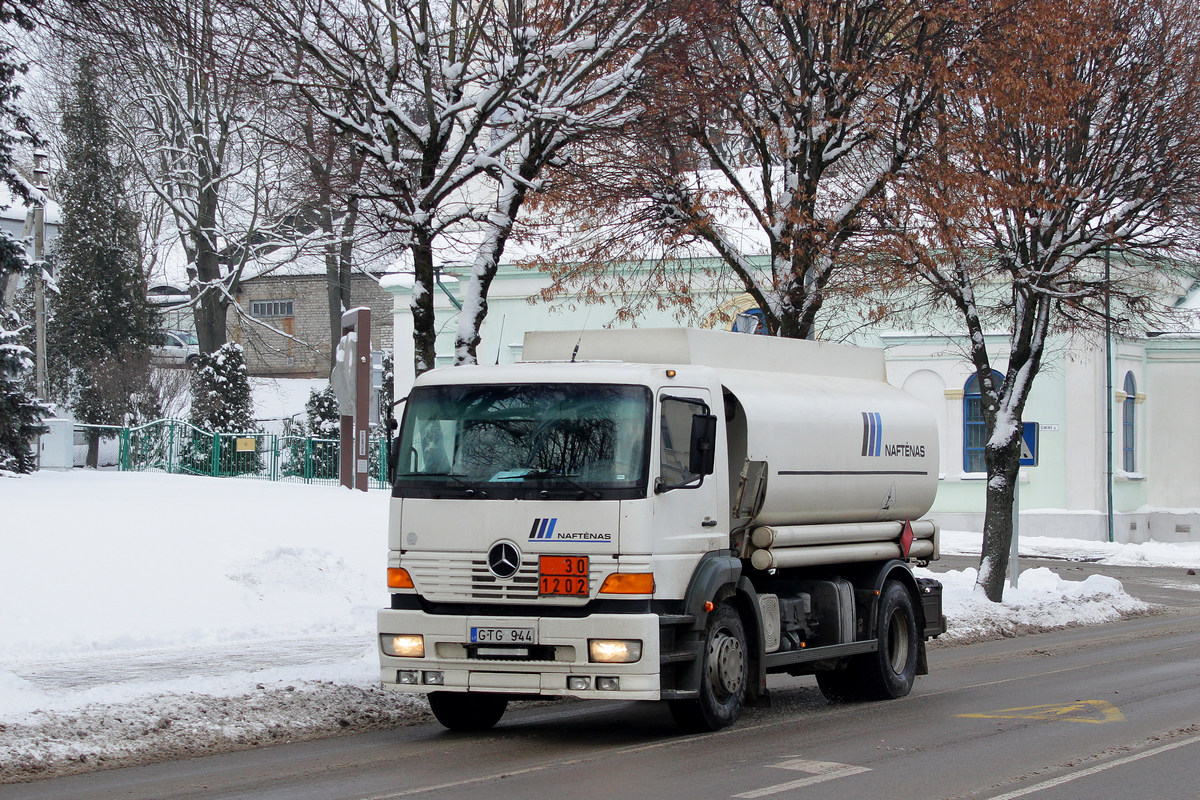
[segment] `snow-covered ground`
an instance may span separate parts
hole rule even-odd
[[[273,378],[251,377],[249,380],[253,399],[255,420],[262,422],[286,419],[292,417],[300,421],[305,421],[305,405],[309,399],[312,391],[323,391],[330,382],[325,378],[312,379],[296,378]]]
[[[1075,561],[1084,561],[1117,566],[1150,566],[1200,568],[1200,542],[1178,543],[1147,542],[1142,544],[1126,544],[1048,537],[1019,537],[1019,556],[1029,558],[1054,558]],[[944,555],[979,555],[981,546],[981,533],[942,531],[940,550]]]
[[[122,764],[398,724],[428,718],[424,701],[379,690],[374,627],[375,610],[385,604],[387,493],[245,480],[78,470],[0,479],[0,752],[0,781],[93,768],[96,762]],[[989,603],[973,591],[974,570],[941,573],[951,640],[967,640],[1077,624],[1094,624],[1149,609],[1125,593],[1117,580],[1095,576],[1081,582],[1064,581],[1048,569],[1027,570],[1001,606]],[[1200,556],[1200,545],[1103,546],[1080,542],[1068,546],[1089,558],[1141,558],[1140,563],[1190,564]],[[973,534],[946,534],[946,552],[970,551]]]

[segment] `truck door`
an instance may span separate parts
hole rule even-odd
[[[655,447],[652,457],[652,473],[655,496],[654,526],[657,552],[675,552],[698,553],[727,546],[727,522],[721,516],[720,493],[723,480],[719,474],[703,475],[693,473],[689,467],[692,456],[692,434],[694,417],[714,414],[709,391],[702,389],[674,387],[659,392]],[[722,473],[721,458],[717,458],[717,472]]]

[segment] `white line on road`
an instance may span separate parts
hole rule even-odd
[[[838,778],[870,771],[870,768],[836,763],[805,760],[795,756],[788,760],[771,766],[775,768],[781,768],[811,773],[809,777],[795,780],[735,795],[735,798],[751,799],[809,786]]]
[[[1012,800],[1051,788],[1168,751],[1193,744],[1200,743],[1200,736],[1194,736],[1167,744],[1132,755],[1089,768],[1055,778],[1004,794],[991,797],[987,800]]]

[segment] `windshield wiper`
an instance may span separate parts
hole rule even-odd
[[[488,492],[467,481],[458,475],[450,472],[406,472],[397,477],[403,478],[410,477],[448,477],[464,488],[464,495],[467,497],[473,497],[477,491],[480,497],[486,497]]]
[[[553,478],[561,480],[569,484],[583,494],[590,495],[595,499],[602,499],[603,495],[599,491],[582,484],[570,477],[560,472],[542,469],[543,470],[530,470],[521,477],[526,479],[533,478]]]

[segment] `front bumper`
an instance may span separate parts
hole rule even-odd
[[[594,699],[660,700],[659,616],[652,614],[595,614],[584,617],[534,617],[431,615],[422,611],[383,609],[378,614],[378,629],[381,635],[422,634],[426,651],[424,658],[401,658],[388,655],[380,648],[381,680],[385,688],[408,692],[453,691],[474,691],[536,696],[563,696]],[[470,642],[471,627],[534,627],[538,643],[529,659],[520,659],[480,656]],[[588,639],[636,639],[642,642],[641,659],[632,663],[589,663]],[[591,679],[587,690],[568,689],[568,677],[581,675]],[[599,677],[619,679],[619,690],[601,690],[594,688]],[[400,684],[398,672],[417,671],[422,682]],[[441,672],[441,684],[425,683],[426,672]]]

